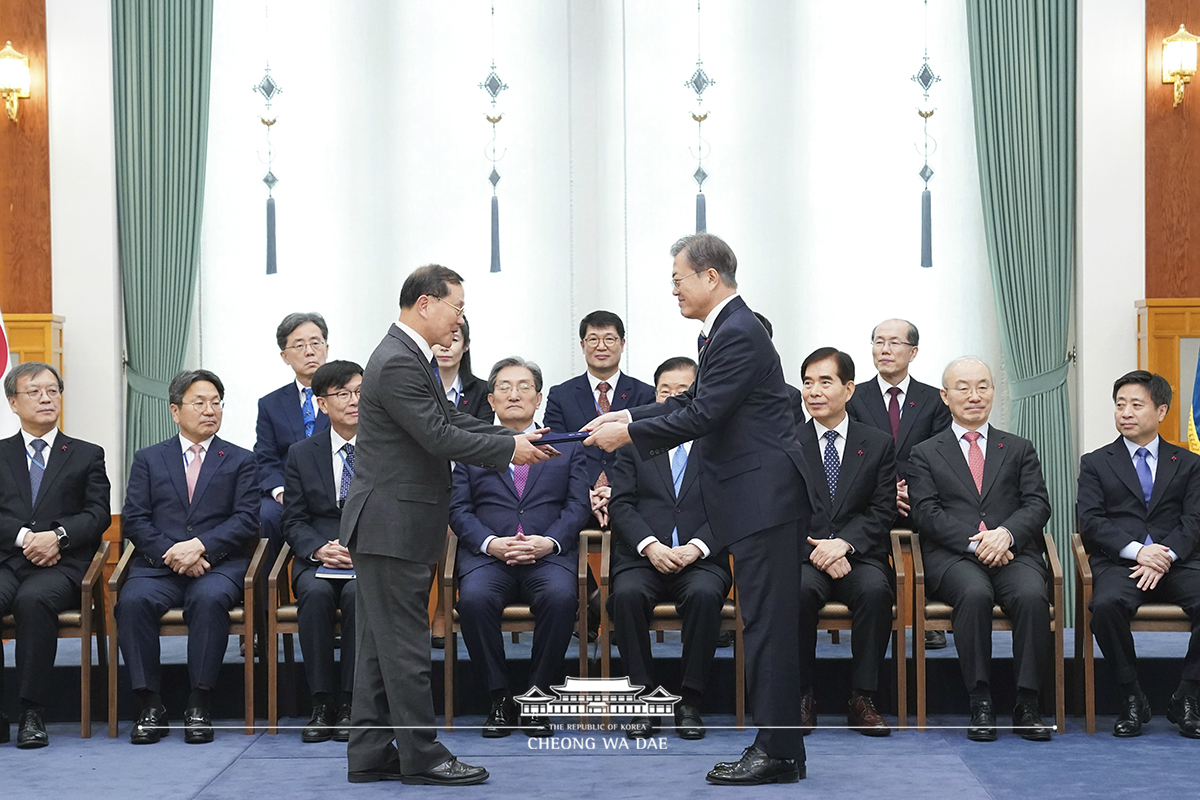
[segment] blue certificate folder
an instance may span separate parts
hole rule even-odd
[[[551,445],[574,442],[581,442],[592,434],[586,431],[576,431],[563,433],[551,432],[542,435],[541,438],[532,443],[536,445]]]
[[[316,572],[317,577],[336,580],[344,580],[355,579],[355,569],[344,569],[330,568],[324,565],[320,565]]]

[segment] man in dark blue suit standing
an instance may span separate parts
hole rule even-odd
[[[704,233],[684,237],[673,245],[672,286],[683,316],[702,321],[697,378],[688,392],[659,403],[602,416],[585,426],[594,433],[585,442],[610,452],[631,442],[643,458],[650,458],[694,438],[705,463],[699,482],[716,545],[728,548],[734,555],[745,629],[746,664],[752,714],[759,729],[755,742],[738,761],[719,763],[706,776],[711,783],[734,785],[795,782],[805,776],[803,739],[800,734],[800,682],[798,630],[801,542],[805,541],[814,507],[804,457],[798,440],[780,360],[764,327],[737,292],[735,255],[723,239]]]
[[[323,316],[314,312],[288,314],[277,328],[276,336],[281,358],[294,372],[294,380],[259,399],[254,454],[261,493],[260,516],[263,537],[270,541],[269,564],[281,548],[283,540],[280,523],[284,498],[284,468],[289,446],[329,428],[329,419],[316,402],[311,386],[312,378],[318,368],[326,362],[328,329]]]
[[[582,446],[575,444],[559,445],[564,457],[524,466],[513,465],[501,472],[461,463],[456,466],[449,521],[459,539],[455,568],[460,588],[457,603],[464,640],[473,661],[479,664],[494,699],[482,735],[489,738],[508,736],[517,721],[507,675],[500,622],[505,604],[527,601],[535,618],[531,662],[530,685],[546,692],[560,676],[564,656],[571,639],[578,607],[576,576],[578,537],[589,516],[587,465]],[[542,373],[538,366],[516,356],[497,361],[488,378],[489,401],[501,425],[519,433],[537,431],[533,418],[541,403]],[[550,736],[552,731],[547,717],[531,717],[521,721],[529,736]]]
[[[120,633],[118,642],[142,710],[130,734],[133,744],[153,744],[170,731],[160,692],[160,655],[159,620],[169,607],[183,606],[188,632],[188,671],[192,689],[185,712],[185,742],[204,743],[213,741],[209,704],[228,642],[229,612],[242,598],[242,584],[258,535],[258,501],[253,454],[216,436],[221,424],[224,386],[216,374],[203,369],[181,372],[169,383],[170,408],[180,434],[135,453],[122,516],[122,533],[137,549],[115,610]]]

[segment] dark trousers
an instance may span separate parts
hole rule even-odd
[[[625,569],[613,577],[612,590],[608,603],[615,628],[615,638],[631,684],[654,688],[649,625],[655,603],[673,600],[681,617],[682,631],[681,687],[698,695],[703,695],[710,674],[721,623],[721,612],[731,581],[729,577],[692,564],[679,573],[665,574],[642,566]]]
[[[339,688],[345,693],[353,690],[355,654],[355,614],[356,580],[329,579],[317,577],[315,564],[300,564],[294,561],[292,582],[297,601],[297,617],[301,650],[303,657],[305,673],[311,693],[323,692],[333,694]],[[341,628],[342,636],[340,670],[335,664],[334,630],[339,609],[341,613]]]
[[[570,643],[579,608],[577,576],[557,564],[543,561],[532,564],[509,566],[495,559],[459,577],[459,595],[456,603],[463,637],[472,661],[480,663],[489,691],[509,690],[501,623],[504,606],[520,602],[528,603],[535,620],[531,657],[530,684],[549,694],[552,685],[561,681],[563,670],[563,658]]]
[[[1130,683],[1137,680],[1135,648],[1129,622],[1141,604],[1160,602],[1179,604],[1191,619],[1191,635],[1182,670],[1182,679],[1200,682],[1200,569],[1173,566],[1151,591],[1137,589],[1137,581],[1129,578],[1129,571],[1120,564],[1094,571],[1091,629],[1104,656],[1113,666],[1118,683]]]
[[[120,649],[129,670],[131,686],[135,691],[145,689],[158,693],[161,687],[159,620],[169,608],[181,606],[187,627],[187,663],[191,688],[215,687],[229,638],[229,611],[243,600],[243,588],[226,574],[213,571],[196,578],[175,574],[131,575],[121,590],[114,612],[117,619]]]
[[[800,722],[800,685],[812,680],[800,674],[798,635],[799,596],[801,581],[799,542],[805,534],[804,526],[796,520],[759,531],[732,544],[729,549],[733,554],[744,627],[746,678],[749,706],[755,725],[759,728],[755,745],[774,758],[792,758],[803,764],[806,757],[803,739],[797,727]]]
[[[1026,562],[1015,560],[1000,568],[988,568],[972,556],[956,562],[945,572],[936,590],[937,597],[952,606],[951,617],[955,644],[965,685],[969,692],[979,683],[990,683],[993,605],[998,604],[1012,623],[1015,680],[1017,688],[1039,691],[1045,670],[1052,665],[1053,637],[1050,627],[1049,600],[1045,572]]]
[[[814,679],[818,615],[820,610],[831,598],[848,606],[852,613],[851,631],[852,665],[851,685],[853,689],[874,692],[878,690],[879,677],[887,649],[892,627],[895,592],[893,585],[894,576],[880,563],[873,561],[853,561],[851,571],[840,579],[834,579],[810,563],[802,564],[799,628],[801,674],[810,682]]]
[[[270,565],[274,563],[285,541],[281,526],[282,505],[269,495],[265,495],[262,499],[260,505],[260,524],[261,538],[268,539],[268,548],[266,564]]]
[[[21,699],[41,705],[47,701],[46,689],[56,655],[58,632],[57,616],[59,612],[79,606],[82,568],[77,563],[61,561],[51,567],[39,567],[21,558],[0,565],[0,617],[12,613],[16,624],[16,668]],[[3,697],[4,657],[0,647],[0,702]]]
[[[431,565],[396,558],[351,551],[356,573],[356,662],[351,732],[347,750],[348,768],[352,771],[376,770],[388,766],[398,756],[402,774],[425,772],[450,758],[450,752],[436,738],[435,717],[430,683],[431,657],[428,605]]]

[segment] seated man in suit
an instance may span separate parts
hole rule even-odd
[[[284,465],[290,445],[329,428],[329,417],[316,405],[311,383],[315,371],[326,361],[328,330],[324,318],[316,312],[288,314],[279,324],[276,335],[282,361],[292,369],[295,377],[287,384],[259,399],[254,451],[258,483],[261,489],[260,516],[263,537],[270,541],[269,557],[271,562],[282,547],[283,537],[279,523],[285,496]]]
[[[110,485],[106,475],[103,449],[58,431],[63,383],[55,368],[42,362],[27,362],[12,368],[4,378],[4,389],[10,408],[20,420],[21,431],[0,443],[0,451],[9,468],[0,487],[0,617],[12,613],[16,622],[16,671],[21,707],[16,746],[23,749],[45,747],[49,742],[42,715],[57,648],[59,612],[79,606],[81,581],[111,520],[109,508]],[[9,720],[0,710],[0,743],[10,740]],[[3,651],[0,647],[0,702],[3,698]]]
[[[732,584],[727,551],[717,548],[709,526],[697,477],[701,470],[700,452],[689,458],[692,442],[688,442],[645,461],[632,446],[619,449],[612,475],[613,496],[609,505],[613,528],[612,591],[608,605],[614,621],[616,639],[630,682],[650,689],[654,687],[649,630],[650,617],[656,602],[675,601],[682,618],[681,701],[676,708],[676,729],[683,739],[701,739],[706,733],[700,710],[720,630],[722,606]],[[688,357],[667,359],[654,373],[658,403],[684,392],[694,383],[697,363]],[[635,717],[626,731],[629,738],[649,738],[658,724],[657,718]]]
[[[847,715],[848,725],[869,736],[888,736],[891,730],[873,703],[892,627],[892,607],[895,599],[894,572],[888,561],[890,528],[895,512],[895,448],[890,436],[872,427],[848,419],[845,408],[855,391],[853,362],[849,355],[828,346],[812,352],[802,364],[802,394],[811,420],[798,422],[797,433],[813,476],[825,475],[825,481],[817,480],[817,494],[825,507],[827,524],[815,530],[801,550],[800,637],[801,675],[812,679],[816,671],[815,653],[819,610],[832,598],[847,605],[853,614],[851,695]],[[812,685],[802,686],[802,725],[809,730],[816,725]]]
[[[312,696],[311,719],[301,733],[303,742],[348,741],[352,702],[355,656],[355,581],[351,579],[329,579],[316,576],[318,566],[348,570],[354,566],[348,550],[338,542],[341,512],[354,472],[354,457],[362,368],[354,362],[335,360],[322,365],[313,375],[312,386],[318,407],[331,419],[329,428],[291,446],[285,466],[285,500],[282,519],[283,534],[292,550],[292,585],[297,604],[297,619],[305,673]],[[341,669],[334,667],[334,632],[338,609],[341,613]]]
[[[1037,452],[1030,441],[988,425],[995,387],[988,367],[976,358],[959,358],[945,368],[941,395],[954,418],[950,427],[912,448],[908,479],[913,518],[919,531],[928,593],[952,606],[951,618],[961,669],[970,699],[971,721],[967,736],[973,741],[995,741],[996,721],[990,690],[992,610],[997,603],[1012,622],[1014,665],[1017,693],[1012,726],[1026,740],[1049,741],[1051,733],[1038,714],[1039,690],[1053,655],[1046,567],[1042,550],[1042,532],[1051,512]]]
[[[1077,507],[1079,527],[1093,573],[1092,630],[1105,658],[1111,663],[1125,702],[1113,729],[1116,737],[1137,737],[1151,717],[1149,704],[1138,682],[1130,620],[1143,603],[1165,602],[1181,605],[1191,618],[1192,634],[1183,665],[1182,679],[1168,706],[1167,715],[1185,737],[1200,738],[1197,692],[1200,687],[1200,508],[1200,457],[1161,439],[1157,430],[1170,409],[1171,387],[1162,376],[1137,369],[1114,382],[1115,422],[1120,435],[1114,442],[1081,457]]]
[[[907,479],[911,447],[950,427],[951,415],[935,387],[920,382],[910,376],[908,368],[919,352],[919,331],[911,321],[900,319],[890,319],[878,323],[871,332],[872,356],[877,372],[875,379],[861,384],[846,408],[851,420],[873,426],[891,435],[896,447],[897,476],[896,516],[892,527],[912,527]],[[944,631],[926,631],[926,649],[941,649],[947,646]]]
[[[134,453],[122,516],[122,535],[137,548],[115,610],[119,631],[119,643],[141,711],[129,737],[134,745],[155,743],[170,730],[160,691],[160,654],[159,619],[169,608],[182,606],[188,630],[187,660],[191,691],[185,709],[185,743],[207,743],[213,740],[209,703],[229,640],[229,611],[243,600],[243,579],[259,536],[258,501],[253,453],[215,436],[221,427],[224,387],[216,374],[203,369],[180,372],[169,384],[170,410],[180,434]]]
[[[455,467],[449,522],[459,538],[455,569],[459,590],[456,604],[467,649],[492,695],[492,706],[482,734],[487,738],[507,736],[517,721],[508,680],[500,621],[505,604],[528,603],[535,618],[531,658],[530,685],[546,693],[561,676],[564,655],[571,640],[579,605],[576,573],[578,537],[589,517],[587,465],[580,444],[557,445],[563,456],[530,466],[511,466],[499,472],[462,463]],[[534,416],[541,403],[542,373],[537,365],[514,356],[497,361],[488,378],[489,402],[502,426],[520,432],[537,430]],[[521,721],[530,736],[552,736],[548,717],[532,717]]]

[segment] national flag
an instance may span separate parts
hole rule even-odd
[[[0,357],[4,358],[0,369],[0,381],[6,376],[10,368],[11,359],[7,335],[2,316],[0,314]],[[17,433],[21,427],[17,416],[9,411],[8,413],[0,412],[0,437],[6,438]]]
[[[1197,432],[1200,427],[1200,355],[1198,355],[1190,412],[1188,417],[1187,436],[1190,450],[1194,453],[1200,454],[1200,437]]]

